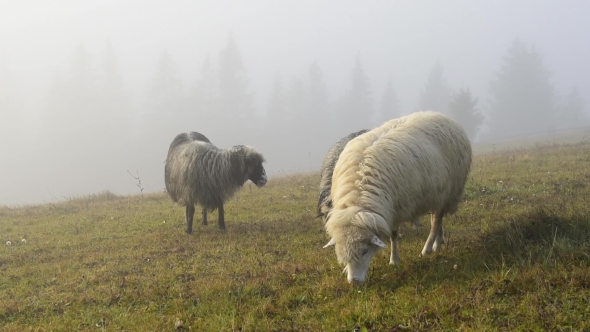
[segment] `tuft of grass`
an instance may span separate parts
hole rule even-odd
[[[577,331],[590,329],[590,203],[590,143],[542,146],[490,153],[476,156],[459,213],[445,219],[446,242],[443,251],[424,258],[418,256],[428,232],[428,221],[419,230],[404,224],[400,242],[401,266],[388,266],[388,250],[381,251],[373,259],[366,284],[355,288],[347,283],[332,249],[321,249],[327,240],[321,219],[315,219],[319,174],[297,174],[270,180],[263,189],[247,184],[226,206],[227,232],[218,231],[215,212],[208,226],[203,226],[197,218],[193,236],[184,234],[184,209],[174,205],[164,193],[125,197],[107,192],[44,205],[0,208],[0,327],[2,331],[96,330],[183,331],[367,331],[538,330]]]

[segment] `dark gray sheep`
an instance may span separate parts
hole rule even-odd
[[[341,153],[349,141],[368,131],[366,128],[357,132],[352,133],[341,139],[329,149],[323,161],[321,169],[321,176],[319,188],[320,189],[317,207],[318,217],[325,217],[332,208],[332,202],[330,194],[332,183],[332,176],[335,165]]]
[[[215,146],[203,135],[197,132],[177,134],[170,146],[165,164],[165,181],[166,189],[172,200],[182,206],[186,206],[186,233],[191,235],[194,212],[196,204],[203,206],[203,224],[207,225],[207,211],[213,212],[216,208],[219,214],[218,223],[219,229],[225,230],[224,211],[223,206],[243,185],[249,179],[259,187],[265,186],[267,179],[266,173],[262,164],[266,161],[262,155],[249,146],[237,145],[227,149],[220,149]]]

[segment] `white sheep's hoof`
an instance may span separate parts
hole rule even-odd
[[[435,252],[440,251],[442,248],[443,244],[445,244],[445,243],[444,239],[438,239],[438,240],[434,242],[432,250]]]
[[[419,256],[422,257],[424,257],[432,252],[432,250],[423,250],[420,254]]]

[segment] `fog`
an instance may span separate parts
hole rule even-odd
[[[109,190],[117,194],[139,194],[136,180],[128,172],[139,175],[144,193],[164,190],[164,162],[169,144],[178,132],[199,131],[221,148],[247,143],[265,155],[267,172],[271,177],[300,172],[317,171],[329,146],[352,131],[373,127],[389,119],[424,109],[440,110],[467,126],[474,142],[486,142],[589,126],[587,104],[590,99],[590,22],[587,18],[590,8],[588,1],[369,1],[135,1],[0,1],[0,206],[43,203]]]

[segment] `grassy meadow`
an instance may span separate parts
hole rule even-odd
[[[336,260],[334,248],[321,248],[329,240],[319,219],[315,219],[319,174],[290,175],[272,180],[262,189],[248,183],[226,207],[227,232],[218,231],[214,212],[207,227],[200,223],[200,208],[197,209],[193,236],[184,234],[184,208],[175,206],[164,193],[125,197],[108,192],[47,205],[0,208],[0,331],[515,331],[590,331],[590,142],[573,144],[541,146],[482,154],[475,158],[463,202],[457,214],[445,219],[446,244],[441,252],[422,258],[418,257],[430,228],[427,216],[419,229],[404,223],[400,242],[401,266],[388,266],[389,250],[383,250],[372,260],[367,282],[361,287],[351,287]]]

